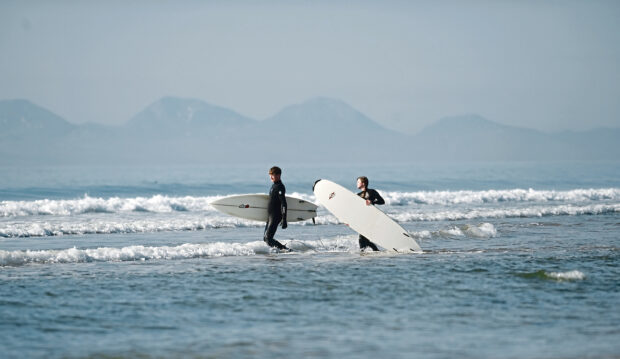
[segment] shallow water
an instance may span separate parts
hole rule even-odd
[[[249,168],[175,168],[167,175],[157,169],[142,169],[122,180],[119,169],[51,169],[57,174],[34,178],[33,169],[19,170],[26,178],[21,182],[3,172],[0,193],[0,267],[0,349],[5,357],[373,357],[570,358],[619,356],[620,248],[620,167],[616,164],[565,164],[461,165],[454,168],[388,165],[366,174],[389,203],[380,208],[398,220],[425,250],[422,254],[359,253],[356,235],[320,207],[317,223],[291,224],[287,230],[279,229],[276,237],[296,250],[290,254],[275,254],[260,241],[263,224],[229,218],[211,209],[207,202],[228,194],[267,191],[268,177]],[[331,178],[354,189],[355,167],[284,167],[284,181],[289,191],[312,201],[311,185],[316,178]],[[246,173],[247,181],[224,181]],[[145,178],[156,178],[157,185],[146,184]]]

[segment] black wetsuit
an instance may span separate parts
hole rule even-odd
[[[287,227],[286,221],[287,205],[285,195],[285,187],[281,181],[275,181],[272,186],[269,193],[268,212],[268,219],[265,227],[264,236],[264,240],[269,246],[278,248],[279,249],[287,249],[287,247],[274,239],[274,236],[278,226],[282,221],[283,229]]]
[[[385,201],[377,191],[373,189],[368,189],[365,191],[359,192],[357,195],[365,199],[370,201],[372,205],[380,205],[385,204]],[[365,248],[370,247],[374,251],[379,251],[376,245],[369,240],[361,234],[359,236],[359,243],[360,249],[364,250]]]

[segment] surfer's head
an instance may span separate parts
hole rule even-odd
[[[270,177],[273,182],[280,180],[281,174],[282,172],[280,168],[276,166],[270,168],[269,173]]]
[[[368,184],[369,182],[367,177],[365,176],[361,176],[357,178],[357,187],[358,189],[362,189],[362,188],[366,189],[368,188]]]

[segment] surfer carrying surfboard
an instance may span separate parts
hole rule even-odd
[[[270,178],[273,184],[269,192],[269,199],[267,208],[268,214],[268,219],[265,227],[264,236],[264,241],[271,247],[275,247],[280,250],[290,251],[290,249],[276,240],[274,238],[278,225],[282,222],[282,228],[287,229],[287,222],[286,218],[287,214],[287,206],[285,194],[285,187],[281,180],[281,169],[275,165],[269,171]]]
[[[381,196],[376,190],[368,188],[368,178],[364,176],[357,177],[357,188],[361,190],[357,195],[365,199],[366,201],[366,205],[380,205],[385,204],[385,200]],[[379,251],[376,245],[369,240],[361,234],[359,236],[359,244],[361,251],[369,247],[374,251]]]

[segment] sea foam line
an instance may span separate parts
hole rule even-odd
[[[205,212],[216,211],[208,204],[224,196],[216,196],[196,197],[192,196],[174,197],[159,195],[148,197],[122,198],[118,197],[104,198],[97,198],[86,195],[77,199],[55,200],[46,199],[31,201],[0,201],[0,217],[35,216],[45,215],[56,216],[73,216],[92,213],[120,213],[137,212],[160,213],[191,212]],[[507,190],[411,192],[381,192],[388,205],[396,206],[417,205],[438,205],[473,204],[523,202],[541,203],[556,202],[564,202],[573,204],[585,202],[608,201],[620,200],[620,188],[608,188],[606,189],[578,189],[567,191],[546,191],[517,189]],[[289,195],[316,203],[316,198],[312,194],[294,193]]]
[[[171,197],[160,195],[149,197],[123,198],[118,197],[106,198],[94,198],[87,195],[81,198],[68,200],[51,200],[47,199],[31,201],[0,201],[0,216],[5,217],[20,216],[53,215],[69,216],[90,213],[107,213],[140,212],[165,213],[176,212],[201,211],[213,210],[209,203],[221,197]]]
[[[262,222],[246,220],[228,216],[218,216],[190,215],[184,214],[161,218],[155,218],[151,216],[143,218],[127,218],[109,217],[85,218],[77,217],[61,218],[45,221],[36,220],[18,221],[6,221],[0,222],[0,237],[6,238],[96,234],[137,233],[181,231],[194,231],[221,228],[256,227],[265,226]],[[446,221],[509,218],[525,218],[553,216],[603,215],[620,212],[620,203],[612,205],[599,205],[577,206],[572,205],[550,206],[538,206],[522,208],[496,208],[492,209],[482,208],[441,211],[410,210],[390,213],[388,215],[399,222]],[[322,225],[339,224],[339,220],[322,209],[315,220],[316,224]],[[289,223],[289,225],[312,226],[311,221]]]
[[[187,217],[178,218],[146,218],[142,219],[114,218],[82,219],[73,218],[45,221],[23,221],[11,223],[0,223],[0,237],[10,238],[23,237],[37,237],[71,235],[99,234],[144,233],[182,231],[194,231],[219,228],[261,227],[265,225],[259,222],[239,219],[240,218],[219,216],[215,217],[193,216]]]
[[[400,222],[431,221],[458,220],[466,220],[492,218],[525,218],[536,217],[559,216],[599,215],[616,213],[620,212],[620,204],[612,204],[610,205],[595,205],[579,206],[571,205],[549,206],[543,206],[520,208],[497,208],[493,209],[479,208],[463,210],[426,212],[422,211],[409,211],[398,213],[390,214],[390,216]]]
[[[576,270],[572,270],[574,271],[562,272],[554,272],[546,273],[549,277],[558,280],[582,280],[586,278],[585,274],[583,272]]]
[[[184,259],[235,256],[248,256],[273,253],[275,249],[269,248],[262,240],[245,243],[229,243],[221,242],[194,244],[184,244],[176,246],[163,246],[159,247],[136,245],[119,248],[105,247],[86,249],[71,248],[59,250],[24,250],[8,251],[0,250],[0,267],[11,267],[32,264],[83,263],[96,262],[113,262],[159,260],[177,260]],[[300,253],[313,251],[318,252],[359,252],[357,237],[351,235],[304,242],[297,240],[280,240],[296,252]]]
[[[246,256],[255,254],[254,247],[261,244],[219,243],[203,244],[185,244],[173,247],[168,246],[156,247],[150,247],[138,245],[120,248],[111,248],[81,249],[73,248],[61,250],[44,250],[6,251],[0,250],[0,266],[18,266],[31,263],[71,263],[115,261],[129,261],[163,259],[185,259],[201,257]]]
[[[518,276],[529,279],[536,279],[551,280],[560,282],[565,281],[573,281],[582,280],[586,279],[586,275],[582,272],[578,270],[574,270],[565,272],[550,272],[543,270],[538,271],[529,273],[519,273]]]
[[[565,191],[541,190],[529,189],[493,190],[475,191],[431,191],[409,192],[383,192],[387,204],[396,205],[422,204],[433,205],[476,204],[514,202],[537,202],[541,203],[550,202],[567,202],[571,203],[592,201],[615,200],[620,200],[620,188],[588,189],[577,189]]]

